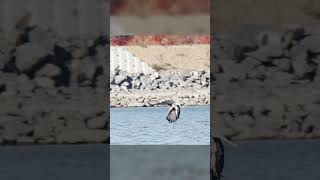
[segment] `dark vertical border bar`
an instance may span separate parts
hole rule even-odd
[[[211,65],[211,100],[211,135],[217,131],[240,145],[234,148],[225,143],[225,167],[222,174],[224,179],[307,179],[316,179],[320,177],[316,169],[319,165],[319,156],[314,153],[319,151],[320,124],[318,120],[319,113],[320,61],[320,52],[319,29],[320,25],[319,10],[320,5],[317,1],[311,0],[302,1],[296,0],[285,0],[281,1],[275,0],[266,1],[244,0],[235,1],[213,0],[211,6]],[[211,141],[212,149],[211,174],[215,169],[215,144]]]
[[[107,175],[106,179],[111,179],[110,174],[110,169],[111,165],[110,164],[111,160],[110,153],[111,155],[110,148],[110,18],[111,14],[110,9],[110,0],[104,0],[108,2],[107,3],[106,12],[108,13],[107,24],[107,35],[106,35],[108,40],[109,46],[108,46],[106,64],[106,71],[105,69],[106,75],[106,86],[105,93],[106,91],[107,111],[106,109],[107,115],[109,117],[105,117],[108,119],[107,128],[107,137],[108,135],[107,144],[107,163],[106,161],[107,169]]]
[[[212,162],[213,158],[213,137],[213,126],[214,122],[213,111],[213,102],[214,100],[213,85],[214,87],[213,78],[214,65],[213,58],[213,44],[215,43],[214,40],[213,27],[214,29],[213,22],[213,18],[214,14],[213,8],[214,10],[214,0],[210,0],[210,137],[211,135],[210,140],[210,180],[214,179],[213,178],[213,173],[214,163]]]
[[[108,29],[107,27],[108,32],[107,33],[107,37],[109,45],[108,47],[109,49],[107,50],[108,52],[107,54],[108,56],[106,60],[106,66],[107,64],[106,71],[106,92],[107,110],[108,118],[108,129],[107,127],[108,135],[107,133],[108,137],[107,144],[110,144],[110,50],[109,50],[110,48],[110,2],[109,0],[107,7],[108,8],[107,11],[109,14],[107,20],[108,20],[107,25],[108,23]]]

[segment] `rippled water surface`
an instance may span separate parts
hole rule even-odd
[[[225,163],[222,180],[320,180],[320,173],[319,169],[320,165],[320,140],[259,140],[257,141],[247,141],[235,142],[239,145],[235,147],[225,144]],[[128,179],[133,180],[147,180],[152,179],[159,180],[168,179],[183,180],[188,179],[205,180],[209,179],[208,171],[210,154],[209,151],[209,146],[149,146],[111,146],[111,180],[118,180]]]
[[[223,180],[299,180],[303,179],[308,180],[320,180],[320,174],[319,170],[320,164],[320,140],[262,140],[258,141],[248,141],[240,142],[237,148],[226,146],[225,151],[225,159],[224,176]]]
[[[92,180],[106,180],[109,176],[108,166],[109,156],[109,148],[104,144],[92,144],[88,145],[44,145],[22,146],[0,146],[0,180]]]
[[[111,144],[143,144],[147,145],[154,144],[173,144],[196,145],[194,144],[203,145],[208,145],[210,142],[210,127],[209,106],[187,106],[181,110],[180,118],[174,123],[169,123],[165,118],[169,107],[141,107],[119,108],[112,108],[111,111],[110,121],[111,133]]]
[[[189,179],[204,180],[208,180],[209,160],[209,146],[157,146],[143,146],[139,145],[135,146],[130,146],[116,145],[112,146],[109,153],[109,147],[104,144],[97,145],[93,144],[86,145],[44,145],[22,146],[0,146],[0,180],[92,180],[104,180],[109,179],[111,171],[111,180],[161,180],[165,179],[184,180]],[[320,180],[320,174],[319,170],[320,164],[320,140],[292,140],[288,141],[270,140],[261,140],[259,141],[249,141],[237,142],[238,147],[233,147],[225,144],[225,166],[223,172],[224,180]]]

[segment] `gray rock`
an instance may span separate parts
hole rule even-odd
[[[61,69],[57,66],[50,63],[47,64],[36,73],[36,76],[40,76],[51,77],[58,75],[61,73]]]
[[[246,76],[247,70],[242,68],[245,67],[239,64],[237,64],[232,61],[224,61],[222,69],[223,67],[224,72],[229,78],[229,80],[234,79],[242,79]]]
[[[318,56],[314,58],[311,60],[318,65],[320,65],[320,56]]]
[[[57,137],[57,142],[60,143],[85,143],[83,142],[92,143],[103,143],[107,141],[107,132],[104,130],[68,130],[61,132]]]
[[[105,129],[107,125],[107,117],[103,115],[103,116],[96,117],[92,119],[87,120],[87,124],[86,122],[88,128],[91,129]]]
[[[50,51],[53,51],[56,41],[54,34],[50,32],[44,30],[39,27],[36,27],[30,31],[28,35],[29,39],[30,42],[35,43],[42,47],[44,47]]]
[[[11,28],[10,31],[5,33],[5,39],[9,42],[7,43],[13,44],[17,44],[15,43],[21,44],[21,42],[19,40],[19,36],[21,35],[21,31],[15,28]]]
[[[271,73],[265,81],[265,85],[270,88],[275,87],[288,87],[293,79],[295,79],[295,77],[291,74],[279,71],[274,71],[276,72]]]
[[[129,75],[129,73],[125,71],[119,71],[118,74],[121,75],[128,77]]]
[[[80,58],[83,58],[87,53],[87,49],[85,48],[78,48],[74,50],[71,52],[73,58],[78,58],[76,59]]]
[[[0,51],[0,70],[2,70],[5,66],[7,62],[9,62],[10,59],[9,56],[1,53],[1,49]]]
[[[20,144],[33,144],[35,140],[31,137],[29,136],[21,136],[23,137],[18,137],[17,139],[17,143]]]
[[[267,68],[263,66],[259,66],[259,67],[253,70],[248,72],[247,74],[249,77],[250,78],[257,79],[261,80],[266,78],[266,76]]]
[[[44,77],[38,77],[33,80],[36,86],[42,87],[45,88],[53,88],[54,86],[54,81],[48,78]]]
[[[126,79],[127,81],[127,76],[120,74],[116,76],[115,77],[115,81],[113,82],[117,85],[121,85]]]
[[[16,50],[16,65],[21,71],[27,70],[37,63],[38,61],[39,63],[39,59],[44,57],[50,53],[48,50],[34,43],[26,43],[22,45],[17,47]]]
[[[169,89],[170,88],[174,85],[174,83],[170,81],[171,82],[165,82],[165,87]]]
[[[38,139],[37,138],[36,143],[43,144],[56,144],[57,143],[55,138],[53,137],[43,137],[45,138]]]
[[[255,51],[246,53],[247,56],[252,57],[260,61],[264,62],[271,61],[272,58],[281,56],[283,53],[282,48],[281,37],[279,33],[274,32],[270,31],[266,31],[266,32],[259,33],[257,40],[258,42],[259,48]]]
[[[251,57],[259,61],[263,62],[267,62],[272,61],[272,57],[277,57],[281,56],[282,52],[281,50],[268,47],[264,47],[266,48],[260,48],[257,50],[253,52],[246,53],[247,56],[250,57]]]
[[[52,129],[57,127],[58,126],[60,125],[58,123],[54,123],[49,121],[45,121],[43,118],[41,121],[34,126],[34,137],[37,139],[45,139],[45,138],[50,136],[53,135],[53,132],[51,132]],[[46,122],[43,122],[44,121]]]
[[[84,121],[80,119],[70,116],[65,118],[67,119],[66,123],[66,127],[72,129],[86,129],[86,126]]]
[[[18,118],[14,120],[12,119],[10,120],[9,118],[7,122],[3,124],[4,128],[4,136],[10,139],[15,139],[19,136],[17,135],[24,135],[28,134],[33,131],[33,127],[24,123],[23,123],[21,118]]]
[[[179,86],[182,87],[187,87],[187,86],[186,82],[179,82]]]
[[[128,87],[130,84],[130,83],[126,81],[122,83],[121,86],[124,86],[128,88]]]
[[[266,47],[270,48],[281,49],[281,36],[278,32],[272,31],[264,31],[257,34],[257,40],[259,48],[264,47],[262,48]]]
[[[84,142],[83,134],[81,130],[68,130],[61,132],[57,137],[57,143],[79,143]]]
[[[200,75],[200,73],[196,71],[192,71],[191,73],[190,71],[190,76],[194,79],[199,79]]]
[[[127,86],[121,86],[121,90],[126,90],[124,91],[128,90],[128,87]]]
[[[273,65],[274,64],[278,67],[284,71],[289,71],[289,70],[291,66],[291,60],[286,58],[281,58],[283,59],[276,59],[273,61]]]
[[[320,65],[318,65],[315,78],[314,80],[316,83],[320,83]]]
[[[56,43],[57,46],[64,48],[69,48],[71,46],[71,42],[69,40],[63,39],[58,39],[58,41]]]
[[[157,79],[160,78],[159,73],[157,72],[155,72],[151,74],[150,77],[151,82],[152,81]]]
[[[257,66],[261,64],[260,62],[253,58],[249,57],[245,58],[241,63],[241,65],[245,66],[248,71],[253,69],[257,67]]]
[[[0,76],[1,84],[4,84],[6,87],[6,92],[11,93],[15,93],[17,90],[17,83],[16,81],[18,76],[16,75],[18,74],[8,73],[4,73]]]
[[[96,61],[95,61],[91,58],[89,57],[87,57],[85,58],[80,61],[79,60],[80,69],[80,73],[84,74],[86,78],[91,79],[94,75],[96,71],[97,65]]]
[[[320,39],[320,35],[312,35],[310,36],[309,36],[303,39],[300,45],[300,47],[301,47],[308,50],[313,53],[320,53],[320,49],[319,45]]]
[[[34,82],[29,79],[29,77],[23,74],[19,76],[18,76],[16,80],[17,82],[18,89],[23,92],[29,92],[33,90],[34,86]]]
[[[292,65],[295,73],[298,77],[302,77],[303,75],[311,70],[307,62],[307,55],[306,53],[302,53],[297,55],[293,58]]]
[[[10,52],[13,47],[7,40],[0,38],[0,54],[4,55],[6,55],[4,56],[9,55]]]
[[[2,134],[2,139],[3,141],[7,141],[13,143],[11,142],[16,142],[16,141],[18,137],[18,132],[10,130],[11,131],[4,131]]]
[[[140,87],[142,84],[143,83],[139,80],[135,80],[133,83],[133,87],[136,89],[140,89]]]
[[[101,59],[104,63],[104,59],[105,59],[109,56],[108,53],[110,52],[106,51],[106,48],[108,47],[104,47],[100,45],[96,47],[97,55],[98,59]]]

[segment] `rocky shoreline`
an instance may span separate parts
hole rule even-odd
[[[110,47],[105,36],[83,39],[66,39],[50,31],[39,27],[31,28],[27,26],[23,29],[18,29],[12,30],[12,36],[5,34],[0,34],[0,131],[0,144],[65,144],[88,143],[107,143],[109,140],[109,126],[106,108],[107,104],[106,100],[106,77],[103,70],[106,66],[105,59],[108,58],[106,49]]]
[[[277,138],[283,139],[310,138],[320,138],[319,108],[320,103],[320,45],[320,40],[319,31],[313,27],[290,26],[278,32],[269,28],[260,28],[254,29],[246,27],[237,34],[216,34],[213,57],[215,67],[212,73],[213,90],[215,94],[212,99],[214,110],[211,116],[215,117],[212,126],[217,129],[224,135],[234,140],[253,139],[270,139]]]
[[[176,101],[184,105],[210,105],[210,72],[206,70],[200,71],[171,72],[166,71],[149,74],[130,74],[124,71],[117,70],[111,73],[110,88],[110,107],[147,107],[154,106],[160,100],[168,99]]]

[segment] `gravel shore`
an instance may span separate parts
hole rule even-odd
[[[210,72],[205,70],[201,71],[170,72],[157,72],[150,74],[130,74],[124,71],[117,70],[111,74],[110,89],[110,99],[111,107],[132,107],[147,106],[145,107],[153,106],[160,100],[168,99],[176,101],[184,105],[210,105]]]

